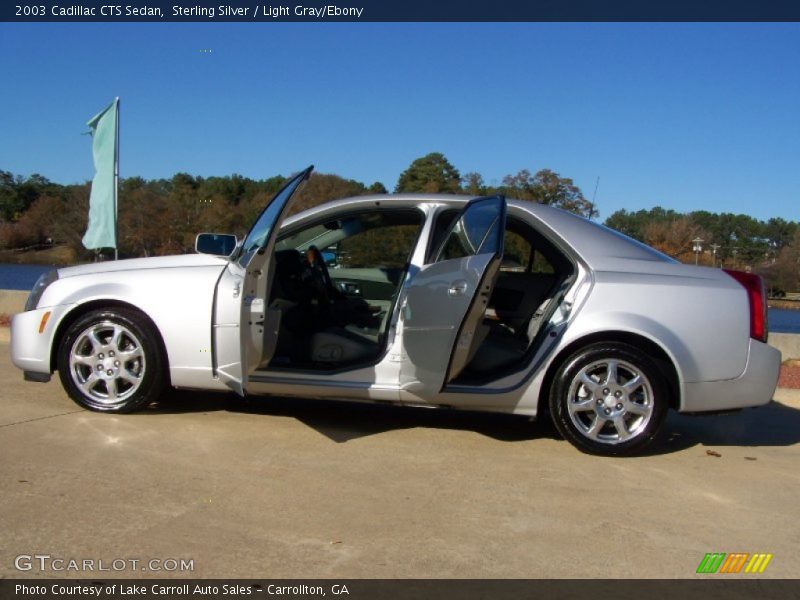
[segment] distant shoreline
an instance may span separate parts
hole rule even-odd
[[[66,246],[52,246],[52,247],[36,250],[0,250],[0,263],[23,265],[56,266],[69,266],[76,263],[74,252]]]
[[[800,310],[800,301],[792,300],[768,299],[767,303],[769,308],[781,309],[788,310]]]

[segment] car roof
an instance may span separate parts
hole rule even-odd
[[[575,252],[594,270],[627,270],[631,268],[630,261],[639,261],[667,263],[675,263],[675,260],[660,252],[627,236],[588,219],[558,208],[530,201],[507,199],[509,214],[543,226]],[[286,219],[284,225],[288,226],[307,218],[332,216],[345,208],[357,210],[389,204],[395,208],[413,208],[421,205],[450,207],[458,209],[477,196],[445,194],[403,193],[399,194],[375,194],[351,197],[332,201],[313,207]]]

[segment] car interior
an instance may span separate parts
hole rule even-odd
[[[401,290],[423,221],[423,214],[415,209],[384,209],[347,215],[288,232],[278,239],[275,250],[275,276],[269,304],[281,314],[277,347],[269,367],[309,370],[335,370],[375,363],[385,351],[390,318]],[[504,242],[504,256],[483,321],[483,339],[457,382],[475,384],[501,376],[520,367],[536,347],[538,335],[556,307],[556,300],[573,272],[573,265],[554,245],[524,221],[508,215]],[[447,208],[437,215],[428,249],[430,260],[460,211]]]
[[[465,369],[453,383],[478,384],[496,379],[516,370],[526,363],[538,345],[543,326],[550,318],[574,271],[573,264],[552,243],[521,219],[508,215],[504,240],[504,255],[483,320],[482,340]],[[450,210],[438,214],[429,248],[429,257],[435,250],[457,215],[458,211]]]
[[[269,305],[281,313],[277,347],[269,367],[328,370],[370,363],[378,359],[385,349],[389,319],[403,283],[424,217],[418,209],[383,209],[349,215],[315,224],[299,231],[289,232],[277,240],[275,256],[276,271]]]

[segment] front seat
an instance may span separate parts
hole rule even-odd
[[[376,356],[378,351],[378,343],[368,338],[350,330],[342,328],[331,328],[324,331],[315,333],[311,339],[311,357],[314,362],[333,363],[345,363],[361,361],[367,358]]]

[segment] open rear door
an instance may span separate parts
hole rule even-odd
[[[213,313],[212,350],[212,362],[215,375],[229,387],[241,395],[244,394],[248,375],[258,367],[269,362],[275,349],[279,324],[279,313],[268,309],[266,305],[272,281],[274,243],[289,202],[299,187],[311,174],[313,167],[308,168],[293,176],[265,207],[248,234],[238,252],[234,254],[217,281]]]
[[[484,314],[497,276],[502,258],[506,215],[506,202],[502,195],[471,200],[455,220],[432,262],[421,268],[410,281],[403,312],[403,363],[401,369],[401,388],[424,400],[431,400],[464,369],[471,359],[487,331],[483,325]]]

